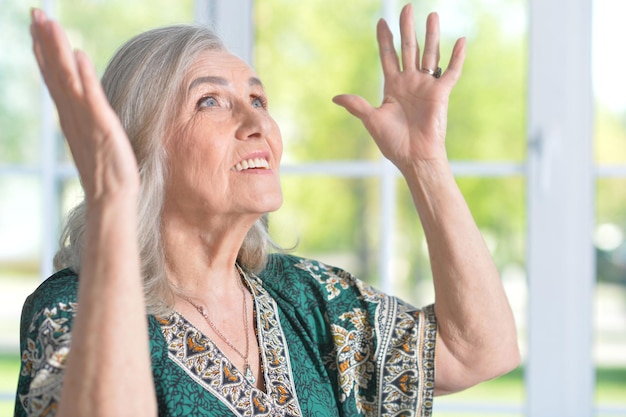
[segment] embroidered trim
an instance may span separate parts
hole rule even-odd
[[[247,283],[254,295],[257,321],[258,335],[267,393],[260,390],[248,383],[239,371],[209,338],[204,335],[180,314],[174,313],[167,318],[159,320],[168,348],[168,356],[199,384],[225,404],[237,416],[289,416],[298,417],[302,415],[293,382],[288,350],[278,315],[277,307],[274,301],[261,286],[256,277],[250,277]]]
[[[435,379],[435,363],[436,349],[437,321],[433,304],[422,308],[424,330],[424,338],[420,347],[422,354],[422,373],[421,377],[422,383],[422,387],[421,391],[423,395],[422,401],[423,417],[429,417],[432,415],[432,410],[434,397]]]
[[[394,324],[385,357],[381,378],[383,382],[380,394],[381,416],[414,415],[425,417],[431,416],[434,384],[434,353],[436,333],[436,322],[432,306],[427,307],[420,311],[412,310],[405,305],[399,303],[397,310],[398,314],[393,318]]]

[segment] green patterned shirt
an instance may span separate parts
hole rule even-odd
[[[149,317],[151,360],[160,416],[311,416],[321,417],[344,416],[431,416],[433,394],[436,323],[433,306],[417,309],[396,298],[381,293],[344,271],[312,260],[282,254],[271,256],[265,270],[257,276],[250,275],[246,282],[254,298],[255,322],[260,350],[265,392],[250,384],[213,342],[176,311],[165,318]],[[16,400],[15,416],[53,416],[60,397],[65,359],[70,349],[72,322],[77,310],[78,277],[71,270],[62,270],[46,280],[25,302],[21,324],[21,369]]]

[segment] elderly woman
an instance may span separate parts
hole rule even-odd
[[[385,82],[383,104],[374,108],[359,96],[339,95],[333,100],[362,121],[385,157],[393,161],[407,181],[428,240],[436,294],[434,305],[418,309],[368,286],[343,270],[274,250],[266,231],[265,216],[282,205],[279,171],[282,148],[280,131],[269,113],[262,84],[248,65],[227,51],[218,38],[204,27],[176,26],[148,31],[130,40],[113,58],[100,83],[85,54],[72,51],[59,25],[35,9],[31,28],[36,58],[55,104],[85,191],[85,200],[70,215],[55,262],[59,271],[43,283],[26,301],[22,318],[22,364],[15,415],[52,416],[353,416],[430,415],[433,395],[455,392],[511,370],[519,361],[514,322],[497,271],[453,177],[445,151],[447,105],[450,92],[460,76],[465,52],[465,39],[456,41],[447,70],[439,70],[439,30],[437,14],[428,16],[423,54],[415,38],[412,7],[408,4],[400,14],[401,51],[399,59],[387,24],[381,20],[376,30]]]

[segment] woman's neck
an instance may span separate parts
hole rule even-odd
[[[182,217],[163,215],[162,236],[164,246],[167,274],[170,281],[178,290],[189,295],[211,293],[217,296],[231,294],[238,291],[237,282],[239,278],[235,265],[240,248],[252,224],[251,220],[237,222],[232,219],[210,219],[205,221],[202,227],[198,227],[199,222],[186,222]]]

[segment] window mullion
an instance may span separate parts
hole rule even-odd
[[[561,0],[530,0],[530,15],[528,127],[529,137],[528,170],[528,215],[529,349],[526,379],[529,416],[593,416],[594,373],[592,357],[592,299],[595,277],[594,253],[591,242],[594,212],[594,177],[592,144],[591,37],[591,0],[571,0],[565,8]],[[558,31],[553,25],[558,21]]]
[[[253,64],[253,45],[254,37],[253,14],[253,0],[195,0],[194,5],[195,20],[199,23],[212,27],[224,42],[229,51],[236,55],[251,65]]]

